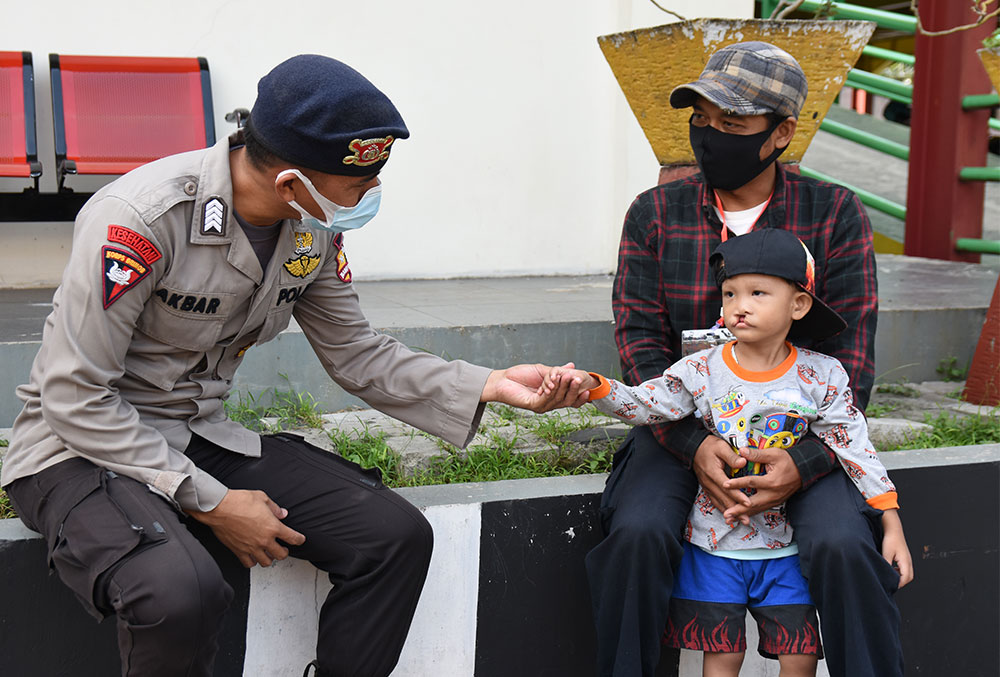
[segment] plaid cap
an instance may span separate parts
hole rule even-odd
[[[805,101],[808,89],[804,73],[797,61],[785,51],[768,43],[754,41],[734,44],[721,48],[711,56],[697,81],[676,87],[670,94],[670,104],[675,108],[691,107],[700,95],[731,115],[756,115],[773,113],[788,117],[797,117]]]
[[[709,259],[719,288],[726,279],[744,274],[758,274],[778,277],[793,283],[812,297],[813,303],[809,312],[802,318],[793,322],[788,338],[821,341],[846,329],[847,325],[843,318],[815,295],[815,261],[805,244],[789,231],[775,228],[762,228],[740,236],[729,238],[717,247]]]

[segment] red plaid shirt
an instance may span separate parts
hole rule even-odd
[[[633,385],[658,376],[680,357],[680,331],[709,328],[719,317],[722,297],[710,270],[709,257],[721,240],[722,223],[713,208],[714,202],[699,173],[690,177],[658,186],[639,195],[629,209],[623,228],[613,295],[616,340],[623,369],[623,382]],[[839,359],[850,375],[856,403],[862,409],[868,404],[874,376],[874,341],[877,306],[877,284],[871,225],[857,197],[845,188],[789,173],[778,163],[773,197],[755,226],[788,229],[808,246],[816,261],[816,294],[844,318],[849,327],[839,335],[807,347]],[[690,466],[700,442],[710,433],[691,416],[678,423],[653,426],[653,431],[661,444]],[[805,487],[834,468],[837,457],[816,437],[808,436],[790,450]]]

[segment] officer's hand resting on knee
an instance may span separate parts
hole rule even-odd
[[[742,503],[748,503],[749,499],[743,492],[726,488],[724,484],[731,477],[730,468],[740,468],[746,465],[747,460],[735,453],[729,443],[722,439],[713,435],[708,435],[699,446],[695,454],[692,467],[700,484],[716,508],[721,511],[726,511]]]
[[[766,510],[783,503],[802,487],[802,482],[798,468],[786,450],[778,447],[760,449],[740,448],[740,455],[748,462],[762,463],[767,472],[762,475],[752,475],[726,480],[723,485],[727,490],[751,488],[755,490],[752,496],[747,496],[748,501],[726,508],[725,515],[727,521],[738,520],[746,524],[749,516]]]
[[[280,520],[287,516],[287,511],[276,504],[261,490],[236,490],[230,489],[213,511],[204,512],[188,511],[191,516],[210,527],[218,539],[235,554],[243,565],[250,568],[257,564],[269,567],[274,561],[286,558],[289,552],[279,541],[292,545],[302,545],[305,541],[305,536],[283,524]]]

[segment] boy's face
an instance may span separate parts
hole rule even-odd
[[[804,317],[811,307],[812,299],[809,295],[784,279],[768,275],[754,274],[742,274],[725,280],[721,286],[723,301],[723,318],[726,326],[739,341],[749,343],[777,339],[784,340],[787,335],[793,321]]]

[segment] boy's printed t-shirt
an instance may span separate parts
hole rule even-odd
[[[749,371],[737,364],[733,351],[736,341],[692,354],[670,366],[662,376],[633,387],[601,377],[601,385],[591,393],[593,403],[604,412],[636,425],[678,420],[694,412],[709,430],[730,443],[734,450],[741,447],[790,447],[810,429],[836,453],[840,463],[867,502],[878,509],[897,508],[895,488],[870,441],[864,415],[855,407],[847,373],[836,358],[789,345],[790,354],[777,368],[764,372]],[[750,517],[750,524],[729,527],[700,487],[686,527],[685,539],[707,551],[785,548],[792,540],[792,529],[785,517],[784,504]]]

